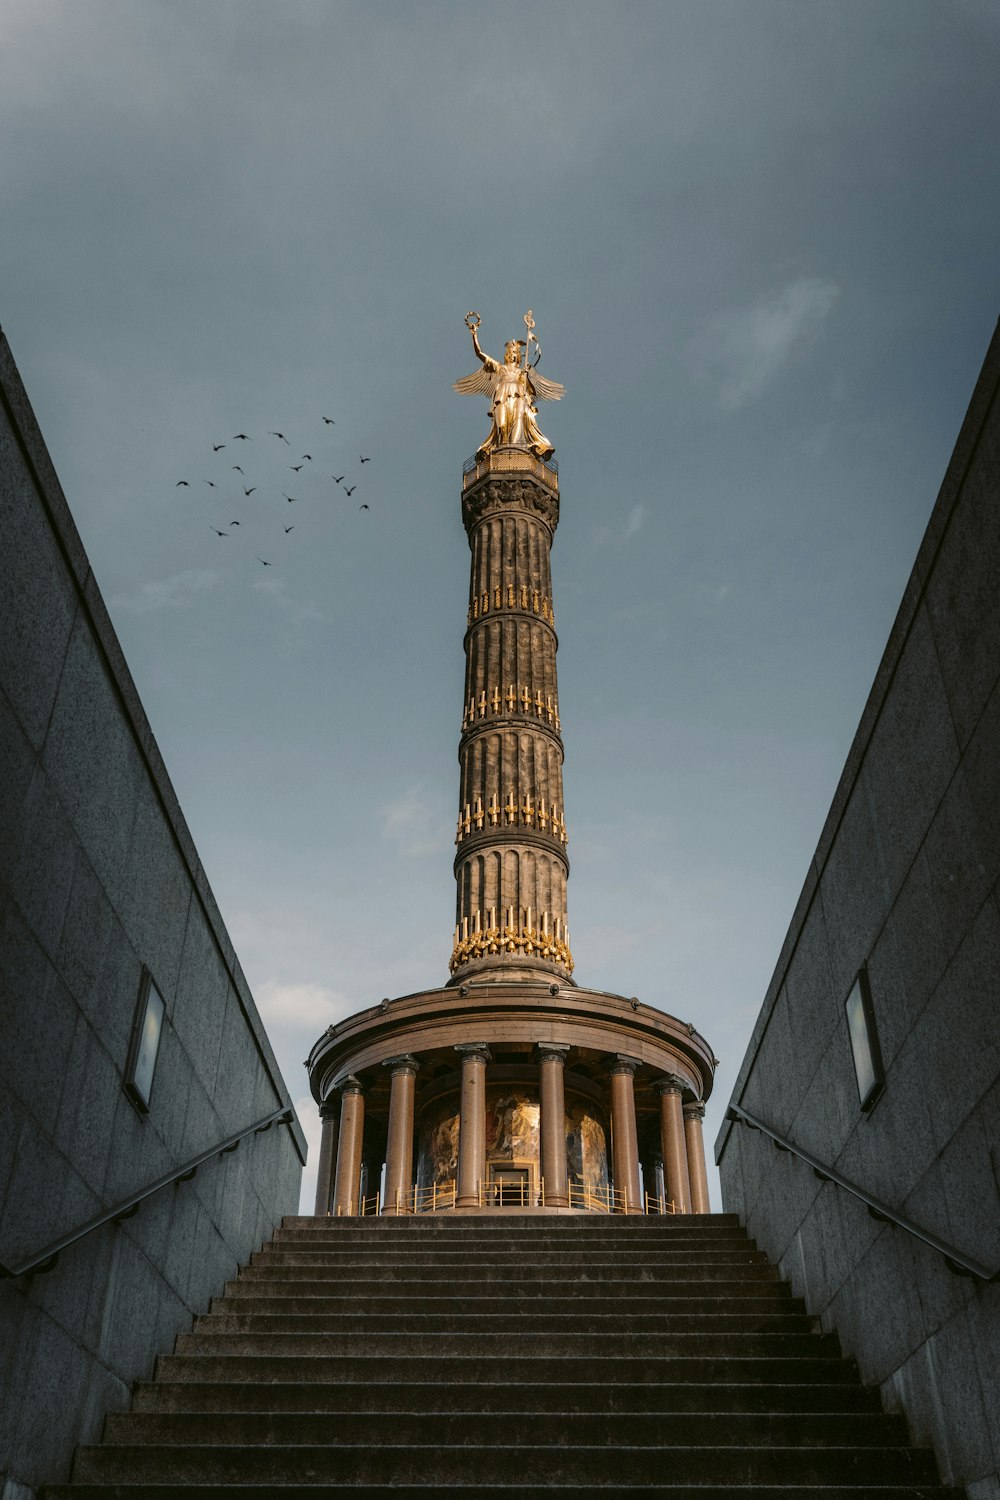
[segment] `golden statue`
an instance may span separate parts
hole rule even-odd
[[[478,341],[479,314],[471,311],[464,321],[471,332],[474,350],[482,365],[481,369],[455,382],[453,388],[461,394],[486,395],[490,400],[491,432],[475,456],[479,460],[498,448],[507,447],[527,449],[543,460],[552,457],[555,448],[538,428],[536,398],[559,401],[565,392],[565,386],[535,373],[542,350],[534,333],[535,323],[530,309],[524,318],[527,332],[527,340],[510,340],[506,343],[503,364],[483,352]]]

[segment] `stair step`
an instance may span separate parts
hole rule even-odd
[[[903,1422],[885,1415],[856,1372],[731,1217],[640,1218],[502,1213],[357,1220],[291,1217],[157,1363],[154,1381],[137,1386],[131,1412],[109,1416],[103,1445],[78,1450],[72,1485],[48,1487],[44,1500],[167,1500],[186,1495],[291,1500],[350,1492],[367,1497],[511,1495],[521,1500],[636,1494],[682,1500],[751,1500],[961,1500],[938,1484],[931,1455],[906,1446]]]
[[[331,1382],[319,1376],[310,1382],[279,1381],[172,1380],[167,1377],[164,1361],[160,1380],[136,1386],[133,1410],[145,1412],[360,1412],[410,1413],[509,1412],[524,1409],[534,1412],[778,1413],[875,1414],[884,1421],[876,1394],[856,1383],[779,1383],[668,1381],[653,1383],[612,1381],[468,1383],[386,1381],[378,1383]]]
[[[596,1225],[614,1225],[618,1232],[636,1234],[662,1228],[668,1232],[693,1233],[732,1231],[745,1234],[737,1215],[725,1213],[650,1216],[570,1213],[550,1216],[506,1210],[501,1216],[491,1210],[478,1214],[423,1213],[414,1215],[385,1215],[370,1218],[290,1215],[284,1217],[279,1230],[322,1227],[349,1233],[368,1228],[386,1232],[452,1233],[460,1226],[471,1232],[494,1226],[518,1230],[537,1230],[545,1232],[575,1234]]]
[[[383,1334],[437,1339],[450,1335],[480,1335],[481,1330],[492,1337],[522,1334],[598,1338],[698,1335],[699,1339],[761,1334],[790,1336],[809,1335],[814,1331],[814,1320],[798,1312],[676,1314],[662,1311],[602,1312],[577,1308],[567,1311],[502,1311],[492,1314],[485,1325],[482,1310],[427,1310],[418,1303],[403,1311],[363,1314],[351,1312],[317,1313],[264,1312],[255,1308],[211,1312],[195,1319],[194,1334],[218,1334],[373,1335]]]
[[[622,1475],[608,1482],[539,1485],[496,1480],[482,1486],[472,1481],[449,1484],[446,1492],[451,1500],[483,1500],[488,1495],[510,1496],[512,1500],[575,1500],[634,1494],[644,1500],[662,1496],[666,1500],[734,1500],[731,1484],[633,1483]],[[738,1500],[966,1500],[965,1491],[926,1483],[887,1483],[796,1485],[741,1484]],[[202,1483],[187,1481],[176,1484],[156,1483],[72,1484],[45,1487],[45,1500],[177,1500],[181,1496],[214,1500],[261,1500],[261,1487],[255,1484]],[[331,1494],[359,1489],[358,1484],[327,1481],[316,1484],[267,1484],[266,1500],[323,1500]],[[424,1483],[363,1484],[365,1500],[397,1500],[397,1496],[433,1499],[442,1494],[441,1484],[434,1480]]]
[[[665,1413],[623,1409],[617,1412],[533,1411],[523,1401],[520,1409],[505,1411],[380,1412],[351,1410],[338,1413],[125,1413],[108,1416],[104,1442],[117,1445],[352,1445],[474,1446],[509,1450],[513,1432],[520,1446],[601,1446],[620,1450],[638,1446],[822,1446],[877,1448],[902,1445],[907,1439],[902,1419],[886,1420],[882,1413]]]
[[[472,1474],[480,1484],[509,1481],[515,1460],[518,1473],[528,1482],[570,1484],[619,1483],[626,1463],[629,1480],[655,1484],[669,1471],[673,1483],[733,1484],[764,1483],[792,1485],[882,1481],[915,1484],[934,1477],[933,1463],[927,1453],[902,1447],[868,1448],[855,1446],[812,1448],[797,1446],[696,1447],[633,1444],[626,1450],[594,1445],[534,1445],[517,1442],[515,1454],[510,1432],[506,1443],[494,1445],[341,1444],[274,1447],[218,1444],[174,1446],[163,1444],[82,1448],[77,1455],[73,1476],[84,1482],[130,1482],[154,1480],[277,1483],[381,1484],[421,1480],[441,1486],[467,1482]]]
[[[331,1277],[323,1279],[289,1278],[247,1270],[224,1285],[225,1298],[311,1299],[348,1302],[360,1308],[363,1303],[415,1297],[464,1301],[480,1298],[516,1298],[530,1304],[561,1297],[576,1303],[593,1300],[634,1302],[640,1298],[653,1298],[680,1311],[686,1303],[709,1301],[801,1306],[800,1299],[793,1299],[788,1283],[758,1279],[671,1282],[626,1278],[570,1281],[555,1275],[546,1280],[486,1282],[481,1278],[413,1278],[401,1286],[392,1281],[389,1293],[371,1281]]]
[[[359,1352],[356,1340],[350,1352],[333,1359],[315,1356],[248,1356],[246,1352],[229,1353],[208,1342],[205,1351],[161,1356],[157,1362],[157,1378],[174,1381],[311,1382],[320,1380],[351,1385],[369,1382],[439,1382],[455,1384],[490,1382],[496,1376],[496,1361],[477,1350],[464,1356],[423,1353],[389,1358]],[[600,1377],[608,1383],[739,1382],[774,1385],[816,1380],[826,1385],[857,1381],[857,1369],[847,1361],[828,1357],[708,1357],[696,1354],[685,1357],[624,1357],[618,1352],[600,1361]],[[522,1351],[504,1362],[504,1377],[512,1383],[591,1383],[596,1373],[592,1356],[525,1357]]]
[[[569,1330],[540,1331],[530,1324],[495,1333],[488,1324],[463,1331],[436,1332],[364,1331],[362,1327],[351,1333],[214,1332],[200,1326],[197,1332],[177,1335],[177,1354],[241,1354],[248,1356],[316,1355],[334,1359],[357,1352],[359,1337],[363,1337],[366,1355],[390,1358],[425,1353],[434,1357],[473,1354],[491,1358],[584,1356],[592,1360],[621,1353],[656,1356],[728,1355],[788,1358],[802,1356],[837,1358],[837,1342],[829,1336],[803,1332],[744,1333],[652,1332]]]
[[[686,1297],[661,1294],[606,1298],[599,1283],[588,1295],[553,1295],[544,1290],[527,1297],[514,1286],[504,1295],[457,1294],[452,1299],[439,1284],[431,1289],[376,1295],[369,1287],[363,1295],[302,1294],[296,1289],[261,1289],[258,1282],[212,1299],[211,1314],[247,1314],[318,1318],[347,1314],[363,1318],[419,1313],[430,1316],[450,1312],[457,1306],[472,1316],[502,1315],[520,1318],[567,1317],[575,1321],[594,1317],[625,1318],[664,1316],[675,1320],[694,1317],[789,1318],[804,1315],[798,1300],[760,1297]]]
[[[447,1263],[442,1267],[430,1267],[416,1257],[399,1257],[390,1262],[363,1257],[344,1261],[314,1256],[273,1260],[264,1252],[257,1252],[248,1267],[241,1269],[240,1279],[358,1280],[376,1282],[436,1279],[447,1282],[459,1266],[467,1275],[470,1258]],[[627,1263],[635,1282],[683,1286],[686,1282],[729,1281],[735,1278],[780,1284],[776,1269],[762,1260],[735,1263],[731,1260],[714,1263],[692,1262],[673,1266],[655,1262]],[[569,1261],[562,1257],[550,1262],[516,1264],[518,1283],[555,1281],[599,1283],[604,1269],[585,1259]],[[493,1281],[509,1285],[511,1265],[476,1262],[479,1284]],[[620,1257],[609,1269],[618,1278],[627,1267]]]

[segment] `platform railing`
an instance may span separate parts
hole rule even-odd
[[[347,1207],[333,1210],[334,1217],[406,1216],[453,1211],[456,1205],[457,1187],[455,1179],[425,1187],[413,1187],[403,1195],[394,1194],[391,1201],[379,1192],[352,1200]],[[661,1194],[643,1193],[638,1201],[630,1198],[626,1188],[619,1190],[610,1186],[588,1187],[570,1183],[567,1192],[569,1209],[576,1212],[657,1216],[672,1215],[677,1212],[677,1203]],[[529,1210],[546,1207],[545,1181],[542,1177],[536,1187],[526,1179],[516,1182],[493,1179],[479,1181],[477,1188],[477,1207],[484,1212],[502,1208]]]

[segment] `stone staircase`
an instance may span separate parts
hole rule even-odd
[[[354,1490],[375,1497],[410,1491],[477,1497],[506,1491],[519,1497],[638,1493],[680,1500],[719,1500],[737,1490],[747,1500],[917,1500],[959,1495],[940,1487],[931,1454],[908,1447],[902,1420],[884,1414],[832,1337],[822,1335],[730,1215],[641,1218],[499,1214],[365,1220],[291,1218],[157,1366],[154,1382],[137,1386],[132,1412],[109,1416],[102,1445],[78,1450],[71,1485],[47,1487],[47,1500],[88,1500],[92,1497],[265,1496],[273,1500]]]

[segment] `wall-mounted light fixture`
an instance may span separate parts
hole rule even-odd
[[[137,1108],[144,1113],[148,1112],[153,1078],[162,1032],[165,1007],[148,969],[144,967],[142,972],[123,1086]]]
[[[886,1086],[867,971],[863,967],[859,972],[845,1002],[846,1015],[861,1106],[862,1111],[870,1110]]]

